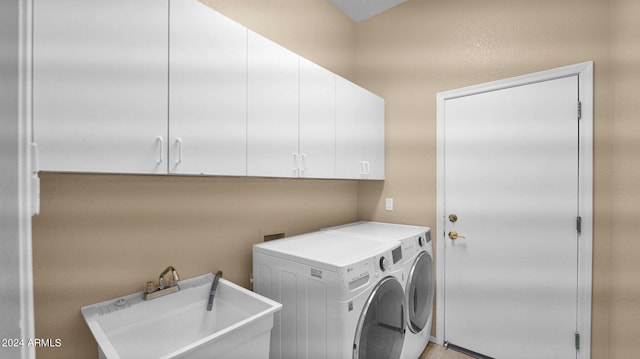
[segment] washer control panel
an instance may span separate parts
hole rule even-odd
[[[343,276],[343,282],[351,292],[352,291],[355,290],[368,284],[373,278],[375,274],[375,263],[374,259],[370,258],[349,266],[343,269],[344,272],[340,275]]]
[[[403,247],[399,244],[391,250],[384,253],[377,257],[376,274],[384,274],[393,266],[394,266],[403,260]]]
[[[397,246],[374,257],[366,259],[343,268],[340,273],[342,283],[351,291],[355,291],[389,274],[389,271],[394,270],[394,266],[399,265],[403,257],[403,249],[399,243]]]

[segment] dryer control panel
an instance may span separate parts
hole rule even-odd
[[[402,241],[402,245],[404,254],[406,259],[410,259],[422,251],[431,251],[431,239],[430,232],[428,231],[415,236],[414,235],[411,239]]]

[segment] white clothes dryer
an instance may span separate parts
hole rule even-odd
[[[407,310],[406,318],[408,330],[406,336],[401,358],[406,359],[417,359],[425,349],[430,340],[435,284],[433,253],[430,231],[428,227],[404,225],[376,222],[357,222],[349,224],[325,229],[325,231],[360,236],[395,243],[400,242],[402,246],[402,254],[404,258],[401,263],[405,279],[403,284],[405,292],[405,306]]]
[[[401,245],[397,242],[376,241],[368,238],[338,233],[316,232],[253,245],[254,291],[283,304],[282,311],[275,315],[270,348],[270,359],[296,359],[315,358],[338,359],[399,359],[402,351],[406,328],[404,291],[397,267],[401,257]]]

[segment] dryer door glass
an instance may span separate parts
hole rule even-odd
[[[391,277],[386,277],[375,288],[366,302],[357,327],[353,355],[354,359],[399,359],[402,348],[405,334],[404,295],[402,286],[397,280]]]
[[[432,313],[432,307],[434,292],[434,285],[433,262],[430,254],[426,252],[422,252],[414,262],[409,275],[406,296],[407,300],[408,322],[408,326],[413,333],[418,333],[424,329]]]

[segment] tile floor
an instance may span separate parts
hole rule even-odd
[[[474,358],[452,350],[446,349],[442,346],[434,343],[429,343],[427,347],[419,359],[472,359]]]

